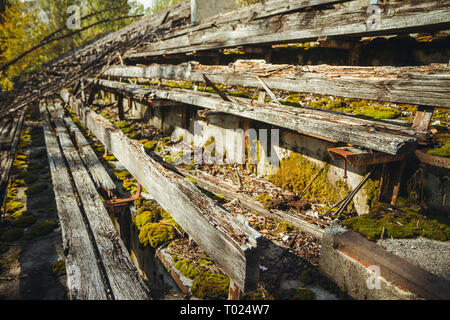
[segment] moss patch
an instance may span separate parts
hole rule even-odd
[[[48,189],[48,185],[46,184],[39,184],[34,186],[33,186],[29,188],[25,191],[23,192],[28,196],[30,196],[38,194]]]
[[[316,295],[315,294],[312,290],[305,288],[297,288],[295,293],[292,299],[295,300],[314,300],[316,299]]]
[[[15,201],[8,201],[6,205],[6,212],[8,213],[12,213],[17,211],[23,208],[24,205],[22,203]]]
[[[194,263],[187,259],[179,259],[175,257],[174,256],[175,268],[179,270],[180,270],[183,275],[191,279],[195,279],[195,277],[199,275],[200,272],[196,267]]]
[[[16,227],[21,227],[19,228],[26,227],[27,227],[35,223],[37,219],[34,215],[27,215],[23,214],[15,218],[11,221],[11,226]]]
[[[212,299],[227,298],[229,289],[230,279],[224,276],[219,274],[215,274],[211,272],[207,271],[202,273],[195,278],[191,290],[192,294],[196,297],[203,299]]]
[[[149,223],[143,226],[140,231],[139,235],[139,239],[141,243],[145,246],[149,245],[152,247],[156,247],[164,243],[174,239],[174,235],[175,235],[173,226],[162,222],[156,223]]]
[[[66,268],[65,261],[62,259],[57,261],[52,264],[52,271],[56,276],[60,277],[65,275],[66,273]]]
[[[289,156],[281,160],[279,169],[276,174],[268,177],[270,181],[279,187],[286,188],[294,193],[299,194],[303,192],[305,188],[320,170],[320,167],[310,161],[305,157],[293,151]],[[333,202],[334,203],[338,201],[350,192],[350,190],[344,181],[334,184],[328,183],[327,176],[328,167],[325,167],[306,192],[303,199]]]
[[[300,276],[300,280],[303,284],[307,285],[312,283],[313,281],[309,270],[303,270]]]
[[[34,239],[34,238],[48,234],[54,230],[57,226],[59,224],[55,221],[44,221],[46,222],[41,222],[36,224],[32,226],[30,230],[26,236],[26,239]]]
[[[389,205],[380,203],[373,208],[371,213],[358,217],[353,217],[342,222],[342,225],[349,227],[353,230],[365,236],[370,240],[375,240],[380,238],[383,232],[385,237],[400,238],[411,238],[421,236],[436,240],[445,241],[450,240],[450,220],[444,217],[428,217],[422,214],[420,207],[413,205],[409,205],[388,210]]]

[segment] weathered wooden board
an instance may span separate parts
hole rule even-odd
[[[165,40],[170,37],[170,33],[161,37],[163,41],[158,41],[148,46],[144,52],[133,54],[130,58],[138,58],[166,54],[184,53],[186,52],[230,47],[242,45],[283,43],[315,40],[319,37],[350,36],[357,37],[419,32],[434,30],[444,30],[450,26],[450,0],[424,1],[404,1],[392,4],[378,5],[382,10],[379,17],[379,23],[371,24],[366,22],[373,13],[367,13],[367,6],[334,9],[316,10],[273,16],[248,22],[239,21],[217,26],[210,26],[198,31]],[[235,15],[239,16],[240,12],[236,10]]]
[[[395,155],[401,153],[413,151],[418,140],[414,137],[420,133],[400,126],[392,125],[377,121],[364,120],[353,117],[326,111],[266,103],[260,103],[247,99],[234,97],[232,102],[226,102],[216,95],[208,93],[189,90],[169,88],[163,88],[152,86],[148,87],[105,80],[96,80],[96,84],[108,90],[116,90],[130,94],[136,99],[153,98],[161,98],[198,106],[213,110],[218,112],[222,112],[271,124],[284,128],[316,135],[359,146]]]
[[[322,6],[351,1],[349,0],[276,0],[272,1],[266,1],[247,6],[240,8],[238,12],[232,11],[207,18],[193,25],[185,25],[170,30],[164,34],[164,39],[181,36],[182,35],[209,28],[238,21],[252,21],[277,15],[290,13],[304,9],[318,6]]]
[[[68,129],[74,137],[77,144],[81,152],[79,154],[83,161],[83,162],[90,173],[97,188],[102,188],[111,192],[114,192],[117,188],[114,182],[98,158],[96,154],[78,127],[73,121],[70,117],[65,117],[63,111],[62,105],[56,103],[55,107],[62,117]]]
[[[111,294],[114,300],[145,300],[149,299],[149,291],[132,262],[128,252],[123,242],[120,238],[87,171],[77,151],[73,145],[68,132],[60,115],[53,105],[48,105],[47,108],[52,117],[63,153],[70,169],[72,177],[91,231],[106,275],[108,285],[111,289]]]
[[[70,175],[65,163],[64,157],[61,152],[55,133],[50,123],[48,114],[45,106],[41,101],[40,111],[43,122],[44,133],[53,187],[57,208],[57,212],[62,231],[62,235],[67,277],[68,297],[72,300],[106,300],[108,297],[99,266],[93,245],[90,240],[88,232],[72,186]]]
[[[20,138],[20,134],[22,127],[26,110],[23,110],[21,114],[16,115],[16,117],[10,122],[6,119],[4,119],[0,135],[2,139],[0,147],[0,206],[3,205],[7,190],[11,169],[16,153],[17,146]]]
[[[228,66],[205,66],[194,63],[189,63],[176,66],[170,65],[153,65],[145,67],[137,66],[114,66],[104,73],[104,76],[119,77],[178,80],[199,82],[203,82],[203,73],[213,82],[231,86],[260,87],[256,75],[264,78],[264,82],[273,90],[275,89],[294,92],[304,92],[317,94],[394,102],[401,103],[425,105],[450,108],[450,68],[446,66],[426,67],[347,67],[271,65],[258,60],[252,61],[245,61],[242,63],[238,62]]]
[[[259,276],[259,264],[261,235],[242,221],[218,206],[213,201],[198,190],[192,182],[173,172],[166,169],[150,157],[139,142],[129,139],[115,126],[111,124],[108,120],[82,105],[80,101],[71,97],[69,105],[84,123],[107,148],[127,169],[136,179],[194,240],[221,268],[243,291],[254,290]]]

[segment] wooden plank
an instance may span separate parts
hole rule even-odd
[[[117,77],[180,80],[184,81],[203,82],[202,74],[205,74],[212,82],[230,86],[261,87],[255,75],[260,75],[269,88],[293,92],[304,92],[317,94],[403,103],[435,106],[439,107],[450,108],[450,68],[446,66],[408,67],[370,67],[306,66],[276,65],[268,64],[260,60],[243,60],[228,66],[206,66],[195,63],[189,63],[176,66],[169,65],[135,66],[113,66],[103,75]]]
[[[107,191],[111,192],[115,191],[117,187],[112,179],[98,158],[96,154],[78,127],[73,121],[70,117],[63,117],[64,113],[63,109],[61,105],[57,104],[56,106],[56,111],[60,114],[64,121],[68,129],[74,137],[77,144],[81,152],[79,154],[82,159],[84,164],[90,173],[97,188],[102,188]]]
[[[413,136],[417,133],[400,126],[389,125],[383,122],[377,121],[362,120],[355,117],[347,116],[333,112],[281,105],[270,103],[260,103],[247,99],[233,97],[232,102],[226,102],[216,95],[208,93],[189,90],[169,88],[169,89],[151,86],[147,87],[104,80],[96,80],[96,84],[106,89],[124,92],[138,99],[143,97],[168,99],[213,110],[217,112],[222,112],[275,125],[280,127],[312,134],[395,155],[401,153],[413,151],[416,147],[417,139]],[[412,134],[407,137],[407,133]]]
[[[178,28],[170,29],[164,33],[164,39],[176,37],[197,31],[207,29],[216,26],[233,23],[239,21],[251,21],[270,17],[276,15],[292,13],[310,7],[330,5],[349,1],[351,0],[276,0],[274,1],[265,1],[262,3],[258,3],[240,8],[239,11],[231,11],[204,19],[199,23],[191,25],[184,25]]]
[[[0,147],[0,206],[2,206],[4,202],[6,195],[11,169],[16,153],[18,144],[20,139],[20,135],[25,115],[26,110],[23,110],[21,114],[16,116],[11,126],[9,133],[3,130],[2,131],[3,136],[7,135],[9,137],[4,140],[5,145],[7,149],[2,150]],[[6,121],[3,128],[10,124]]]
[[[120,238],[86,169],[83,164],[78,152],[73,145],[67,130],[61,117],[53,105],[48,105],[47,108],[55,125],[58,137],[63,153],[71,171],[71,174],[85,213],[103,266],[113,299],[120,300],[145,300],[149,299],[149,293],[145,284],[139,275],[137,270],[133,264],[125,246]]]
[[[138,58],[168,54],[214,49],[256,44],[269,44],[315,40],[319,37],[347,36],[360,37],[429,31],[434,30],[444,30],[450,26],[450,0],[428,1],[403,1],[399,3],[378,5],[383,10],[380,14],[380,24],[369,27],[366,21],[371,14],[367,14],[367,6],[300,12],[260,19],[246,23],[239,21],[218,26],[213,26],[184,35],[153,43],[146,48],[144,52],[132,54],[130,58]],[[239,11],[234,11],[235,16],[239,16]]]
[[[56,136],[51,126],[46,108],[41,101],[40,111],[43,122],[43,126],[48,158],[58,215],[62,231],[62,236],[65,259],[67,277],[68,297],[72,300],[106,300],[108,298],[95,252],[92,244],[72,187],[70,175],[65,163],[64,157],[60,150]]]
[[[428,299],[439,299],[450,300],[450,284],[447,280],[440,278],[417,266],[412,264],[406,260],[391,253],[364,238],[360,235],[351,231],[335,236],[335,244],[337,249],[367,267],[374,265],[379,266],[381,273],[381,277],[401,288],[417,294]]]
[[[261,235],[239,219],[215,204],[212,200],[199,191],[190,181],[163,167],[150,156],[146,154],[142,144],[128,138],[115,126],[102,116],[83,106],[80,101],[72,97],[69,104],[83,122],[136,179],[194,240],[219,266],[244,291],[255,289],[259,274],[259,264]]]

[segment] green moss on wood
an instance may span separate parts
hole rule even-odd
[[[173,239],[175,234],[173,229],[174,229],[172,225],[167,224],[163,222],[159,222],[157,223],[148,223],[140,229],[139,237],[140,243],[146,246],[148,245],[152,247],[156,247],[169,241]]]
[[[276,174],[268,177],[270,181],[279,187],[285,188],[297,194],[300,194],[305,191],[306,187],[309,183],[318,173],[321,168],[314,163],[298,153],[292,152],[289,156],[281,160],[279,169]],[[333,184],[328,182],[327,175],[328,167],[326,166],[306,191],[303,198],[311,200],[327,201],[331,203],[335,203],[348,194],[350,190],[346,183],[343,181]]]
[[[307,285],[312,283],[313,281],[312,277],[309,270],[303,270],[300,276],[300,280],[303,284]]]
[[[176,269],[180,270],[181,273],[188,278],[193,279],[197,276],[198,276],[200,272],[196,267],[194,263],[187,259],[179,259],[175,257],[174,261],[175,263],[174,265]]]
[[[228,296],[230,280],[229,278],[219,274],[215,274],[211,272],[207,271],[198,275],[194,280],[191,290],[192,294],[196,297],[202,299],[214,299],[227,298]]]
[[[62,259],[57,261],[52,264],[52,272],[58,277],[60,277],[66,275],[66,269],[65,260]]]
[[[450,240],[450,220],[443,217],[428,217],[421,213],[421,208],[415,205],[409,205],[402,207],[398,207],[392,210],[387,204],[379,203],[373,208],[369,214],[351,218],[342,222],[342,225],[349,227],[353,230],[365,236],[370,240],[375,240],[380,238],[383,233],[383,237],[402,238],[412,238],[421,236],[436,240],[445,241]]]
[[[294,300],[314,300],[316,299],[316,295],[312,290],[305,288],[297,288],[295,293],[293,297],[291,298]]]
[[[17,211],[18,210],[22,209],[25,206],[21,203],[16,201],[8,201],[6,205],[6,212],[8,213],[12,213]]]

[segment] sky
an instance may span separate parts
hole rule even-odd
[[[145,8],[146,8],[150,7],[153,1],[154,0],[137,0],[137,1],[145,6]]]

